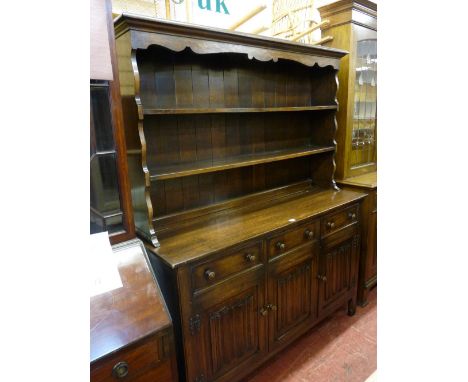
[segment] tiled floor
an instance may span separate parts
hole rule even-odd
[[[369,293],[369,304],[363,308],[358,307],[356,313],[353,317],[347,316],[345,307],[306,334],[265,364],[244,382],[363,382],[377,369],[377,309],[377,287]]]

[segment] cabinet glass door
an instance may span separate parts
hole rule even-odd
[[[91,110],[90,121],[90,177],[90,183],[91,187],[90,194],[90,234],[107,231],[111,234],[123,231],[123,215],[120,198],[116,162],[116,151],[113,133],[112,120],[109,98],[109,86],[107,81],[92,81],[90,89]]]
[[[365,39],[357,42],[357,48],[355,86],[353,123],[352,138],[352,149],[350,163],[351,168],[365,166],[375,162],[376,152],[376,123],[377,101],[377,39]]]

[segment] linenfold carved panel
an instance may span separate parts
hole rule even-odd
[[[258,346],[257,302],[255,296],[252,292],[248,292],[245,296],[229,301],[220,308],[213,312],[209,313],[209,333],[211,348],[211,354],[212,374],[216,375],[229,368],[235,363],[246,356],[255,352]]]
[[[277,295],[277,304],[278,308],[277,313],[276,335],[278,336],[286,331],[293,326],[302,321],[310,315],[311,311],[311,299],[310,295],[311,289],[311,275],[310,271],[311,267],[309,260],[308,262],[298,267],[289,270],[279,276],[276,287]]]
[[[347,291],[350,286],[350,281],[352,261],[351,257],[352,253],[352,241],[348,241],[335,248],[325,255],[325,269],[327,280],[324,286],[325,287],[324,294],[324,302],[332,301],[339,295],[345,291]]]

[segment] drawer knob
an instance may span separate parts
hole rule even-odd
[[[314,237],[314,232],[311,230],[307,229],[305,232],[305,234],[306,238],[311,239]]]
[[[119,362],[113,367],[112,372],[113,376],[116,378],[121,379],[127,376],[128,374],[128,363],[126,362]]]
[[[256,260],[256,256],[252,254],[248,254],[247,253],[246,258],[249,262],[255,262]]]
[[[356,213],[350,213],[349,212],[348,217],[352,220],[356,219]]]
[[[277,244],[276,242],[276,247],[280,250],[284,250],[285,248],[286,247],[284,243],[280,242],[278,242]]]
[[[214,271],[208,269],[208,270],[205,271],[205,276],[208,280],[212,280],[214,279],[216,275]]]
[[[322,275],[318,275],[317,278],[322,281],[325,282],[327,281],[327,277]]]
[[[327,228],[332,229],[335,227],[335,223],[331,221],[327,223]]]

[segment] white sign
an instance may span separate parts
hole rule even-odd
[[[113,251],[109,241],[108,232],[104,232],[90,235],[89,250],[89,264],[92,265],[90,271],[90,297],[123,287],[122,281],[118,269],[118,264],[116,260],[116,255]]]

